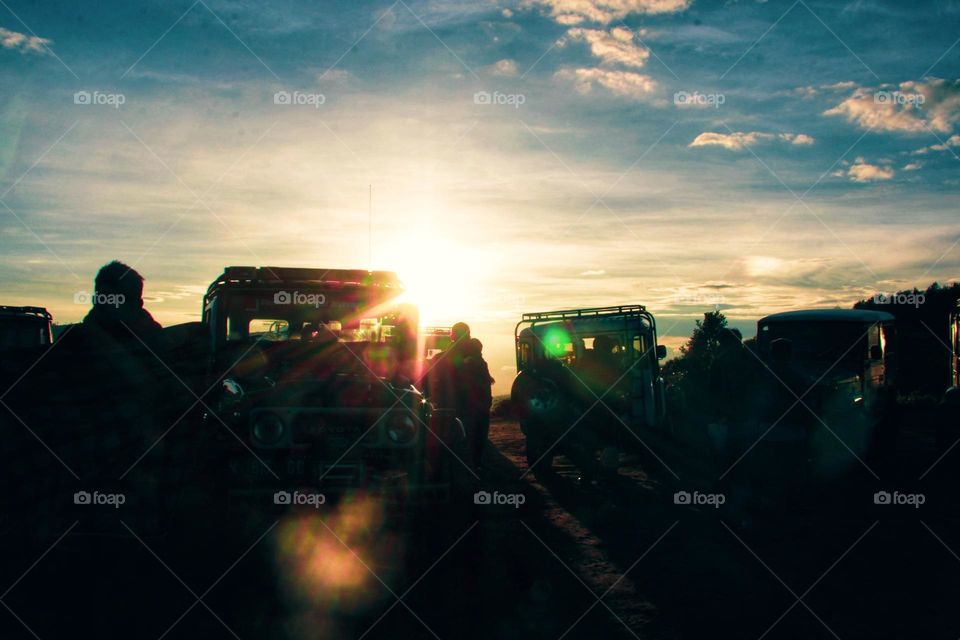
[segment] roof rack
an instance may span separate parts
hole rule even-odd
[[[543,312],[527,313],[522,315],[522,322],[532,322],[548,320],[556,320],[574,318],[642,314],[646,313],[646,308],[642,305],[623,305],[615,306]]]
[[[451,327],[441,326],[429,326],[427,327],[423,327],[420,331],[425,335],[449,335],[451,331]]]
[[[395,272],[385,271],[371,271],[355,269],[342,269],[230,266],[209,286],[208,294],[218,288],[226,286],[265,286],[283,284],[294,284],[318,286],[357,286],[372,287],[401,290],[403,286]]]
[[[52,316],[46,308],[29,306],[14,306],[0,305],[0,314],[14,314],[35,316],[48,321],[52,321]]]

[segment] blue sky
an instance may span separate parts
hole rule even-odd
[[[5,0],[0,11],[0,286],[6,304],[44,304],[64,323],[83,317],[73,294],[90,289],[96,268],[113,257],[128,261],[147,277],[148,308],[167,325],[196,318],[204,286],[227,264],[367,267],[387,268],[399,270],[420,298],[428,322],[473,321],[504,384],[510,377],[512,324],[522,311],[639,301],[652,307],[674,346],[703,312],[719,305],[745,332],[765,313],[807,306],[847,305],[868,293],[960,278],[957,201],[960,142],[960,3],[654,0],[558,0],[511,2],[163,2],[39,3]],[[368,236],[368,190],[373,185],[373,235]]]

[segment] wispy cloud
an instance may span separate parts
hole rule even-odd
[[[546,7],[549,13],[558,23],[570,25],[591,22],[607,24],[631,14],[659,14],[679,12],[685,10],[692,4],[692,0],[530,0],[526,4],[536,4]]]
[[[852,165],[846,170],[846,175],[853,182],[861,183],[890,180],[894,177],[895,171],[889,166],[872,164],[865,161],[864,157],[858,157]]]
[[[650,55],[649,49],[635,43],[635,34],[630,29],[623,27],[616,27],[608,31],[597,29],[589,29],[577,27],[569,29],[567,33],[571,39],[588,43],[592,54],[601,60],[605,64],[617,64],[637,68],[643,67]]]
[[[10,30],[0,27],[0,46],[6,49],[16,50],[23,54],[30,53],[44,55],[49,53],[48,47],[53,42],[49,39],[25,34]]]
[[[944,133],[949,133],[960,119],[960,80],[953,81],[936,78],[928,78],[922,81],[908,81],[895,85],[887,85],[877,88],[858,87],[852,94],[834,107],[823,112],[828,116],[841,116],[863,128],[891,132],[917,133],[931,129]]]
[[[640,100],[647,99],[657,90],[657,83],[649,76],[630,71],[616,70],[597,68],[578,68],[576,69],[562,69],[555,74],[557,78],[572,81],[577,91],[582,94],[589,94],[596,84],[616,95]]]
[[[810,136],[805,134],[787,133],[775,134],[755,131],[753,132],[733,132],[729,133],[705,132],[698,135],[688,146],[693,147],[718,146],[730,150],[739,151],[765,141],[777,140],[794,145],[811,145],[816,141]]]

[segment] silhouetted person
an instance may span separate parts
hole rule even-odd
[[[143,306],[143,277],[130,266],[115,260],[102,267],[95,278],[93,305],[79,327],[70,332],[70,342],[75,345],[82,342],[83,347],[100,349],[138,347],[145,346],[151,350],[160,349],[163,345],[162,328]]]
[[[463,402],[465,409],[467,431],[474,465],[478,468],[482,468],[482,456],[489,432],[492,400],[492,386],[494,379],[490,376],[489,367],[482,355],[482,344],[477,338],[472,338],[463,343],[464,358],[460,370],[461,374],[459,384],[461,391],[465,396]]]
[[[470,338],[470,327],[465,323],[459,322],[452,326],[450,334],[451,344],[448,348],[432,357],[426,364],[425,386],[429,398],[438,407],[443,408],[454,409],[466,426],[466,421],[464,417],[467,408],[465,404],[460,381],[464,357],[464,346]]]

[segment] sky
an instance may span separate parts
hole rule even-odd
[[[513,372],[513,326],[522,312],[631,303],[647,304],[673,353],[705,311],[719,309],[749,337],[761,316],[790,308],[848,306],[873,293],[960,279],[960,173],[960,2],[624,0],[419,1],[339,2],[204,0],[77,3],[1,0],[0,5],[0,303],[45,305],[60,323],[80,321],[96,269],[113,258],[132,264],[146,279],[146,307],[165,325],[199,319],[202,291],[228,265],[372,268],[399,271],[429,325],[468,320],[483,342],[499,392],[507,392]]]

